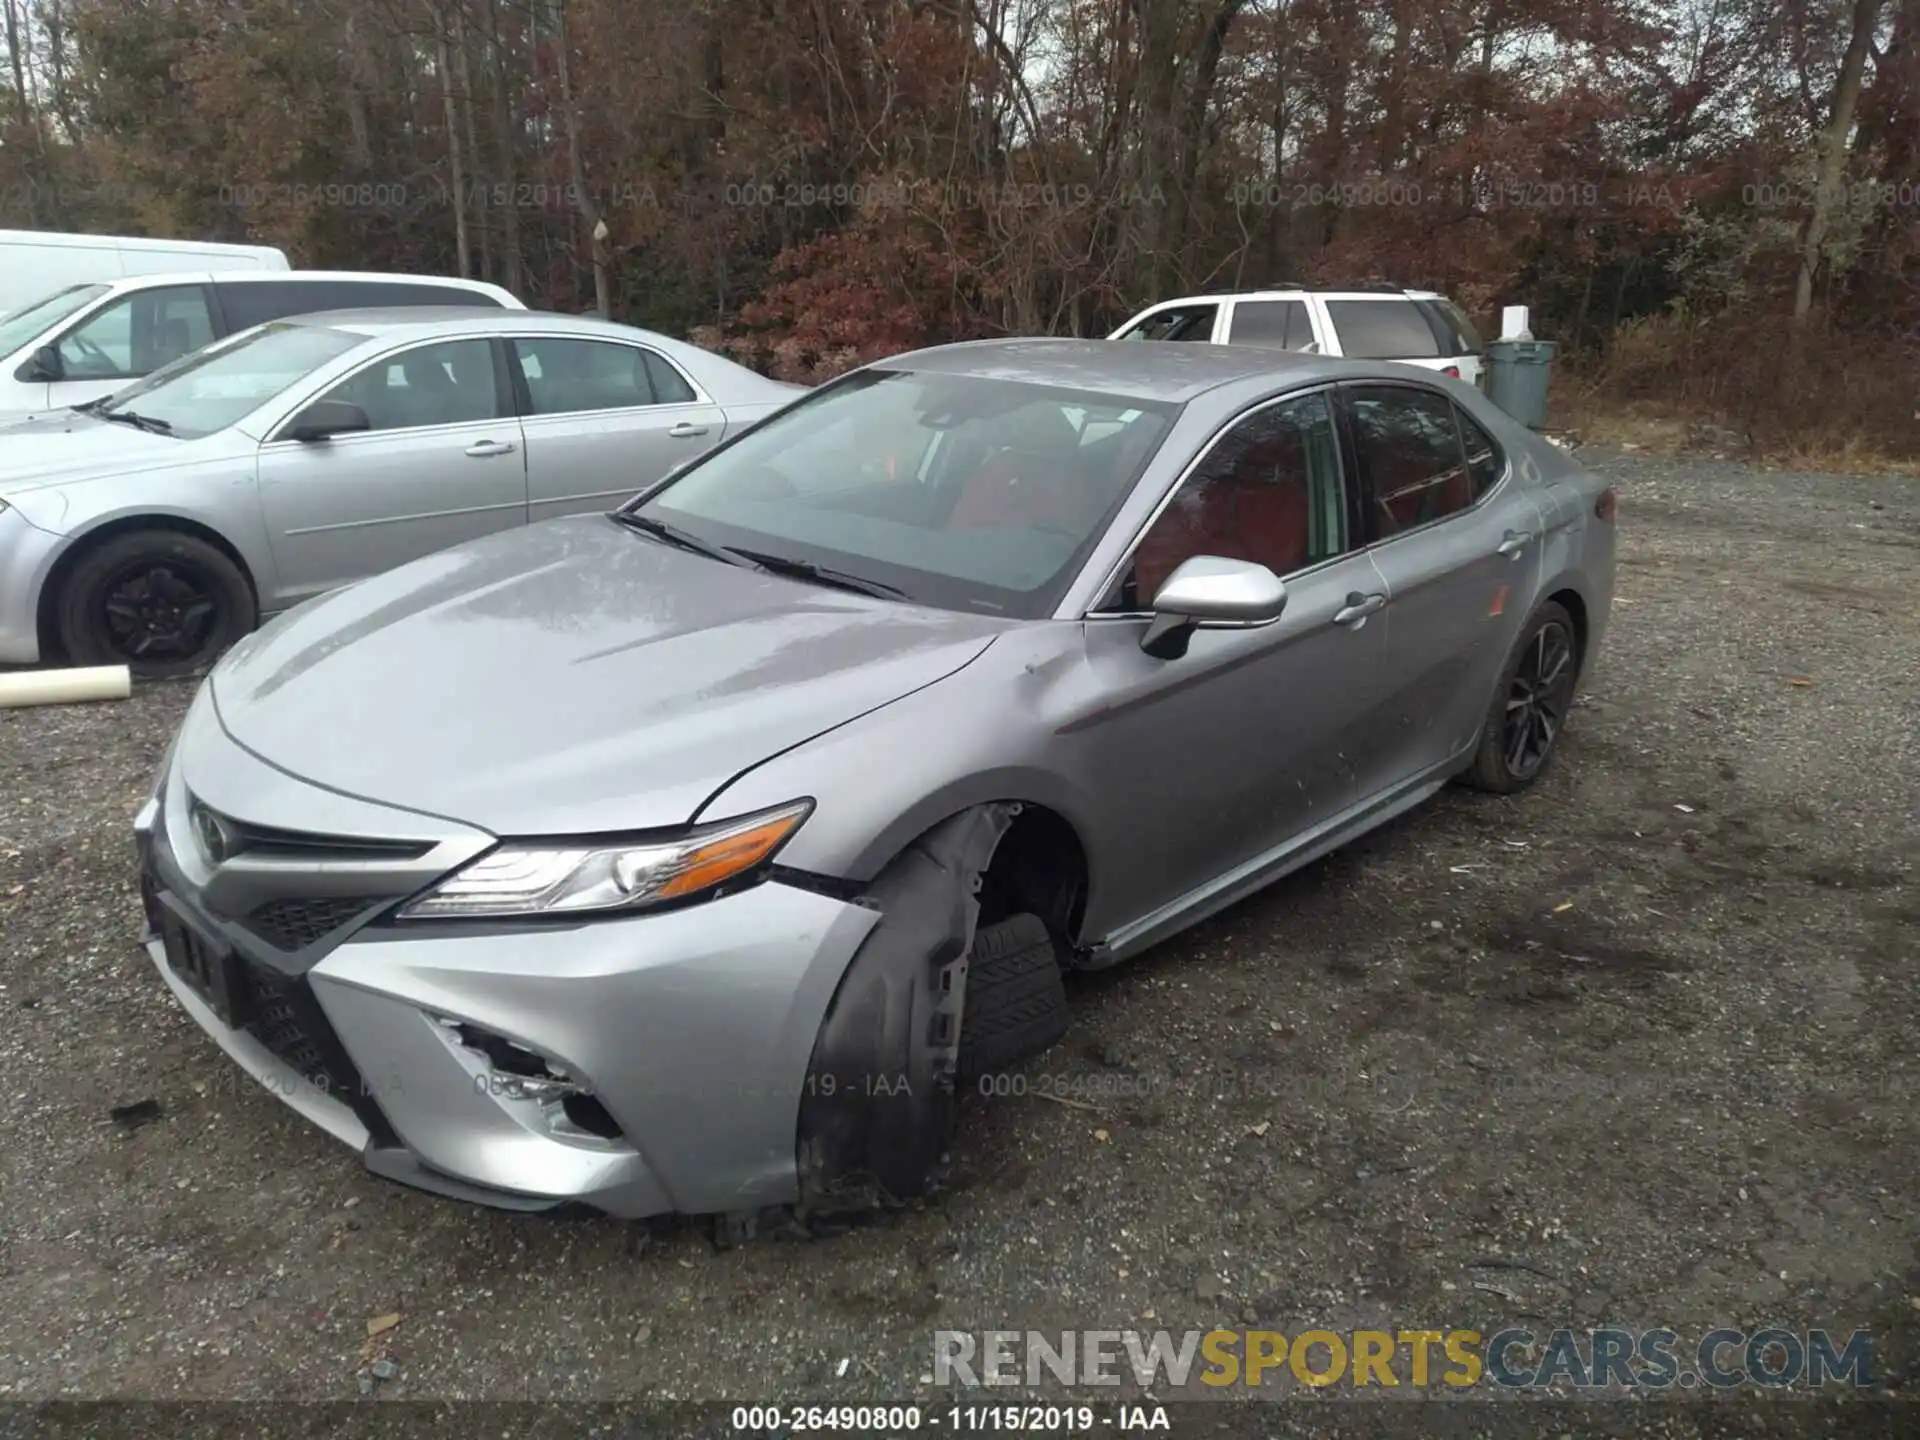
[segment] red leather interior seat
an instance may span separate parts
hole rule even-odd
[[[1104,505],[1107,497],[1101,487],[1085,483],[1079,459],[1079,432],[1055,406],[1040,406],[1012,422],[1008,439],[968,478],[948,519],[948,528],[959,530],[1045,528],[1080,530]]]
[[[1282,576],[1305,567],[1311,554],[1305,448],[1298,433],[1287,432],[1268,438],[1202,479],[1197,475],[1183,487],[1135,551],[1134,576],[1138,602],[1144,608],[1172,572],[1188,559],[1203,555],[1257,562]]]

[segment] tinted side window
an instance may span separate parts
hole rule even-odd
[[[661,356],[651,351],[643,351],[647,372],[652,384],[657,403],[666,404],[692,403],[697,399],[693,388],[675,367]]]
[[[1213,446],[1142,539],[1121,590],[1105,608],[1143,609],[1178,566],[1200,555],[1255,561],[1283,577],[1349,549],[1339,452],[1329,399],[1318,394],[1272,405],[1233,425]]]
[[[1233,305],[1229,343],[1259,345],[1302,351],[1315,340],[1305,302],[1285,300],[1281,301],[1241,301]]]
[[[1381,539],[1449,515],[1471,506],[1475,493],[1449,398],[1409,387],[1355,387],[1348,390],[1356,459],[1365,481],[1375,530]]]
[[[1217,305],[1207,304],[1160,311],[1127,331],[1121,338],[1128,340],[1148,340],[1210,342],[1218,310]]]
[[[73,380],[139,378],[212,342],[212,322],[204,291],[198,286],[176,286],[136,292],[96,313],[57,342],[65,379]]]
[[[483,421],[499,417],[492,344],[483,339],[446,342],[420,347],[377,361],[334,388],[326,398],[348,402],[365,409],[375,431]]]
[[[327,308],[324,304],[315,304],[320,288],[315,282],[276,281],[250,284],[225,284],[215,281],[229,331],[237,332],[267,321]]]
[[[634,408],[656,404],[655,391],[647,363],[648,353],[638,347],[599,341],[545,337],[515,339],[512,344],[525,378],[532,414],[541,415]]]
[[[1429,324],[1412,302],[1403,299],[1331,300],[1325,303],[1345,356],[1379,359],[1430,358],[1441,354]]]
[[[1479,335],[1467,316],[1452,301],[1442,300],[1420,300],[1414,302],[1428,318],[1431,327],[1441,341],[1443,353],[1448,356],[1478,355],[1483,348]]]
[[[492,297],[456,288],[373,280],[216,282],[229,330],[238,331],[269,320],[328,311],[393,306],[473,306],[501,308]]]
[[[1476,500],[1492,489],[1505,469],[1505,459],[1497,443],[1471,416],[1456,406],[1456,415],[1465,449],[1467,465],[1472,479],[1473,493]]]
[[[496,299],[487,294],[456,287],[378,282],[349,281],[335,283],[352,298],[337,308],[377,306],[438,306],[502,308]]]

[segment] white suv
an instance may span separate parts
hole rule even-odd
[[[1481,373],[1483,345],[1469,318],[1452,302],[1438,293],[1400,289],[1320,290],[1290,288],[1182,298],[1157,304],[1129,320],[1108,338],[1127,340],[1187,341],[1263,346],[1341,356],[1398,361],[1443,372],[1478,385]]]

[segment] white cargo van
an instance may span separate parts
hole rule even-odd
[[[56,291],[82,282],[113,281],[132,276],[179,271],[286,270],[291,266],[283,251],[264,246],[12,230],[0,230],[0,317],[41,299]]]

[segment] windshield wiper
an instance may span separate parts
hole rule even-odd
[[[897,587],[811,562],[743,549],[736,552],[766,571],[879,598],[908,599],[907,592]]]
[[[655,518],[629,511],[617,510],[608,513],[608,518],[620,525],[638,530],[668,543],[721,562],[737,566],[747,563],[740,554],[703,539],[687,531]]]
[[[103,420],[129,424],[147,433],[169,435],[173,434],[173,424],[160,418],[142,415],[131,411],[117,410],[113,411],[99,410],[91,412]]]

